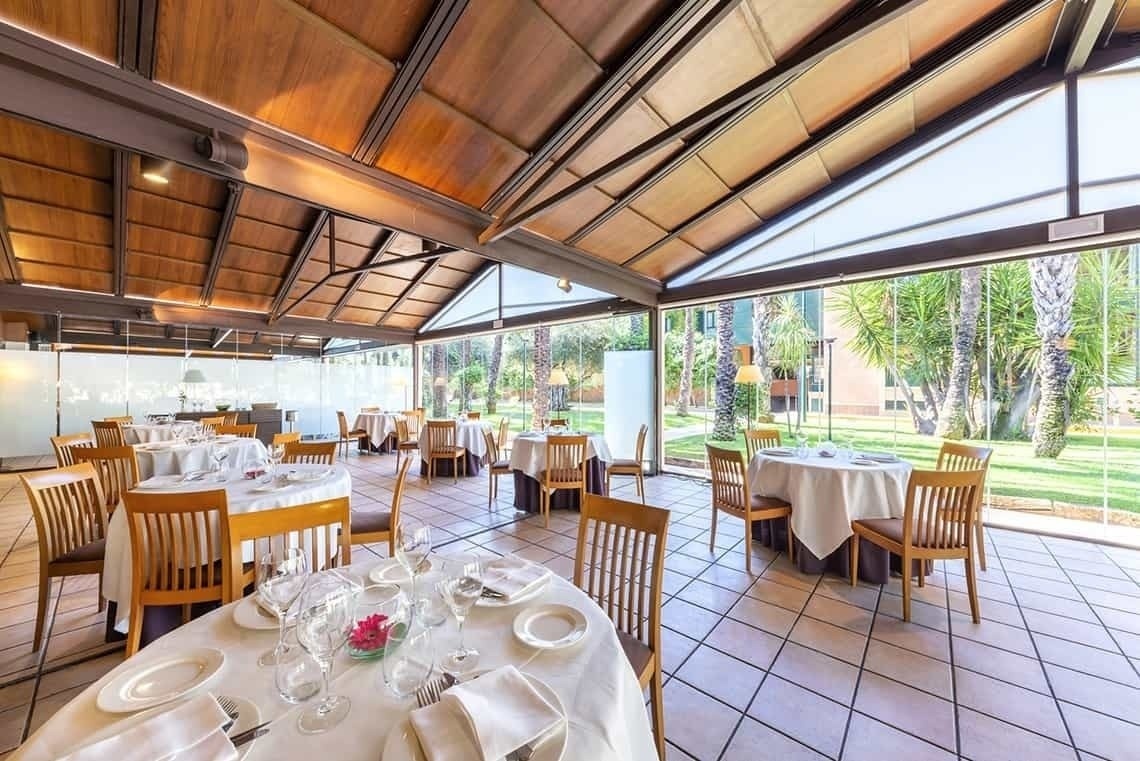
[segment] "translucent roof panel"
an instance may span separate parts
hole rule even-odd
[[[1140,113],[1140,70],[1134,67],[1138,62],[1133,58],[1133,67],[1081,78],[1078,82],[1078,128],[1081,213],[1088,213],[1131,205],[1140,204],[1140,141],[1137,137],[1137,126]]]
[[[857,255],[863,253],[1064,217],[1066,213],[1065,99],[1062,87],[1010,100],[968,121],[749,237],[669,285],[676,285]]]
[[[572,282],[569,293],[560,289],[554,276],[507,264],[498,264],[488,270],[459,294],[424,325],[420,332],[471,325],[496,319],[537,313],[611,299],[614,295]],[[501,279],[502,304],[498,303]]]

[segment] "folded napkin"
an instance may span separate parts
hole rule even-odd
[[[203,693],[168,710],[155,715],[116,734],[81,748],[56,761],[104,761],[109,758],[118,761],[234,761],[239,754],[221,728],[230,720],[211,695]]]
[[[445,692],[438,703],[412,711],[409,718],[428,761],[497,761],[525,744],[532,743],[557,726],[564,719],[557,710],[539,694],[514,666],[508,665],[487,673],[472,681],[454,686]]]
[[[897,461],[898,457],[892,453],[876,452],[865,452],[861,455],[867,459],[881,463],[892,463]]]
[[[484,586],[492,591],[502,595],[508,600],[525,594],[546,581],[551,574],[549,570],[520,557],[508,555],[487,563],[484,568]]]

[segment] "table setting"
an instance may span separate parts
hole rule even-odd
[[[545,431],[530,431],[521,433],[513,440],[510,461],[514,479],[514,505],[516,509],[529,512],[538,512],[540,507],[540,490],[538,476],[545,467],[546,447],[548,435],[587,435],[586,489],[589,493],[606,495],[605,478],[606,463],[613,461],[613,456],[603,435],[599,434],[552,429],[549,433]],[[579,509],[578,496],[576,491],[562,490],[551,495],[551,508]]]
[[[187,434],[194,428],[195,424],[191,421],[149,421],[145,423],[138,423],[124,424],[120,426],[123,433],[124,444],[132,445],[174,441]]]
[[[220,448],[226,452],[222,459],[230,467],[242,470],[249,464],[264,460],[269,456],[266,446],[258,439],[231,435],[207,436],[189,424],[175,439],[139,444],[135,445],[141,481],[155,476],[187,474],[196,471],[210,470],[217,462],[214,456]]]
[[[383,411],[363,411],[358,413],[353,424],[353,429],[363,430],[369,433],[368,445],[371,450],[377,452],[391,452],[391,440],[396,434],[396,422],[406,418],[402,413]]]
[[[466,418],[461,418],[456,421],[455,445],[464,448],[466,452],[465,470],[459,471],[468,476],[479,475],[487,455],[486,443],[483,437],[483,431],[491,428],[491,424],[480,420],[470,420]],[[453,461],[436,461],[434,476],[452,476]],[[428,428],[426,424],[421,427],[418,438],[419,450],[422,458],[429,449],[428,438]],[[421,459],[421,475],[426,477],[428,464],[426,459]]]

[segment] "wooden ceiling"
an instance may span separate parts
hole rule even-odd
[[[156,0],[61,0],[52,3],[0,0],[0,18],[392,174],[494,217],[488,239],[521,225],[594,258],[662,281],[724,247],[1019,71],[1063,56],[1065,2],[1018,0],[707,0],[698,3],[663,0]],[[483,266],[484,258],[464,251],[329,278],[330,271],[420,255],[432,244],[372,221],[333,216],[314,205],[179,168],[165,187],[141,179],[138,157],[8,117],[0,119],[0,194],[20,278],[30,283],[354,324],[416,330]],[[121,7],[142,21],[136,60],[118,48]],[[1117,32],[1140,30],[1140,0],[1117,0],[1110,15]],[[760,87],[707,120],[703,116],[749,85]],[[119,230],[116,205],[125,206]]]

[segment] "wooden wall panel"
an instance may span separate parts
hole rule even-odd
[[[526,227],[533,231],[557,240],[563,240],[579,228],[584,221],[592,218],[603,211],[612,204],[613,199],[594,187],[589,187],[543,214],[528,223]],[[550,193],[560,190],[576,181],[577,177],[569,172],[562,172],[549,188]]]
[[[299,246],[305,235],[303,231],[288,227],[280,226],[239,215],[235,218],[230,237],[231,244],[281,253],[292,252]]]
[[[127,252],[139,251],[158,255],[176,260],[206,263],[210,258],[214,242],[211,238],[188,235],[171,230],[151,227],[144,225],[133,223],[128,225],[127,236]]]
[[[383,324],[387,327],[405,329],[416,329],[425,322],[424,318],[413,315],[407,315],[400,313],[395,313],[388,316],[385,320]]]
[[[1003,5],[1003,0],[929,0],[907,14],[907,24],[909,36],[909,55],[912,62],[916,61],[943,45],[963,30],[976,23]]]
[[[23,267],[30,263],[48,264],[109,272],[111,267],[111,253],[109,247],[85,244],[59,239],[54,239],[12,232],[10,238]]]
[[[345,322],[366,325],[375,325],[381,317],[384,312],[376,310],[365,309],[353,306],[350,304],[341,310],[337,317],[337,322]]]
[[[106,293],[112,292],[112,277],[109,271],[105,272],[71,266],[64,266],[29,261],[20,263],[24,283],[49,285],[61,288]]]
[[[223,267],[236,270],[262,272],[281,278],[287,273],[292,259],[291,255],[281,254],[232,244],[226,248],[223,260]]]
[[[104,60],[114,62],[117,56],[118,22],[118,0],[25,0],[0,0],[0,18],[49,38],[79,49]]]
[[[467,280],[471,276],[470,272],[454,269],[444,266],[440,266],[435,269],[428,278],[426,278],[425,282],[455,290],[459,289]]]
[[[217,210],[178,201],[133,189],[128,192],[127,212],[129,223],[141,223],[156,228],[167,229],[211,239],[216,235],[221,216]]]
[[[646,104],[638,104],[627,111],[608,129],[598,135],[595,139],[569,167],[575,175],[584,176],[657,134],[665,127],[664,123]],[[650,155],[598,184],[598,188],[611,197],[618,195],[662,161],[681,149],[683,144],[679,140],[672,142]]]

